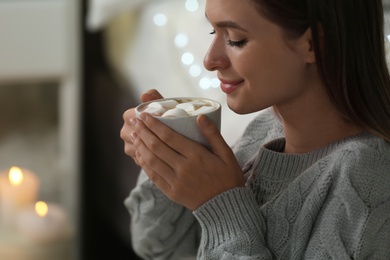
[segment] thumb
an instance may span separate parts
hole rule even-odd
[[[163,98],[163,96],[155,89],[151,89],[141,94],[140,99],[142,102],[146,102],[149,101]]]
[[[225,161],[227,160],[231,160],[231,157],[234,157],[233,153],[231,149],[227,143],[226,143],[221,134],[219,129],[213,124],[207,116],[203,115],[199,115],[197,119],[197,123],[202,133],[208,142],[211,148],[211,151]]]

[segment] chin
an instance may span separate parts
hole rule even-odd
[[[239,103],[229,102],[228,100],[227,104],[230,110],[231,110],[237,114],[241,115],[252,114],[250,113],[255,113],[268,108],[272,106],[265,106],[247,107],[248,103],[241,104]]]
[[[246,114],[254,112],[255,111],[250,111],[246,109],[248,108],[243,107],[238,104],[232,104],[228,102],[227,104],[230,110],[231,110],[237,114],[243,115]]]

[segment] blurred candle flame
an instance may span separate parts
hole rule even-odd
[[[48,207],[46,203],[42,201],[37,201],[39,202],[36,202],[35,206],[35,210],[38,216],[43,217],[45,217],[47,215],[48,211]]]
[[[18,167],[11,167],[9,173],[9,179],[10,183],[14,186],[16,186],[20,185],[23,181],[23,174],[20,168]]]

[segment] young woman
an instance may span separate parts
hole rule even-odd
[[[206,0],[206,16],[213,28],[214,39],[204,60],[206,69],[217,71],[222,91],[226,93],[228,106],[239,115],[264,110],[247,128],[242,137],[231,150],[217,130],[204,116],[198,116],[198,124],[211,146],[211,151],[177,134],[149,115],[143,113],[139,119],[134,118],[134,108],[125,112],[121,137],[125,143],[125,151],[144,169],[139,182],[125,202],[132,218],[131,229],[133,247],[140,256],[146,259],[182,259],[193,256],[202,259],[390,259],[390,136],[390,77],[385,58],[383,24],[383,9],[381,0]],[[145,101],[161,97],[157,91],[150,91],[140,98]]]

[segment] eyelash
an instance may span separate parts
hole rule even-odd
[[[247,42],[247,41],[245,38],[244,40],[238,41],[234,41],[228,40],[227,43],[228,46],[241,48],[244,47]]]
[[[227,45],[231,47],[236,47],[240,48],[244,47],[247,42],[247,40],[245,39],[240,41],[235,41],[229,40],[227,41]],[[213,29],[210,33],[211,35],[215,35],[216,33],[215,29],[214,31]]]

